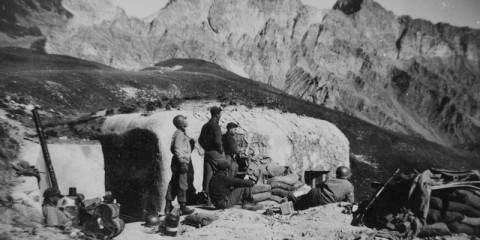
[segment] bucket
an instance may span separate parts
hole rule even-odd
[[[180,211],[174,211],[178,209],[174,209],[171,213],[166,216],[165,223],[165,227],[166,227],[165,231],[165,235],[174,237],[177,235],[179,224],[180,218],[180,214],[177,214],[175,213]]]

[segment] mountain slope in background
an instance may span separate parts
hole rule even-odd
[[[43,107],[42,116],[47,135],[55,137],[64,136],[95,139],[104,118],[97,114],[86,116],[87,112],[116,108],[129,103],[134,104],[133,108],[129,105],[122,108],[129,111],[142,108],[154,101],[159,108],[179,107],[182,101],[194,101],[217,100],[223,104],[232,105],[240,104],[250,106],[277,108],[289,112],[325,120],[335,124],[349,140],[351,155],[350,160],[352,169],[355,174],[353,178],[359,200],[371,194],[370,181],[384,181],[398,167],[406,172],[416,169],[420,171],[432,167],[455,169],[480,169],[480,158],[470,153],[449,148],[424,140],[382,129],[359,119],[288,95],[269,85],[244,78],[226,70],[215,64],[201,60],[189,59],[174,59],[160,63],[155,66],[140,72],[127,72],[96,63],[64,56],[43,54],[30,50],[15,48],[0,48],[0,88],[5,95],[0,96],[0,107],[10,112],[9,116],[17,121],[22,121],[27,128],[35,129],[29,113],[16,106],[20,104],[39,104]],[[156,102],[161,98],[161,103]]]
[[[444,24],[433,24],[427,21],[396,16],[372,0],[339,0],[332,10],[320,10],[305,6],[300,1],[280,0],[269,1],[199,0],[172,0],[147,22],[128,17],[125,13],[104,0],[82,0],[80,4],[73,0],[63,0],[62,4],[56,4],[54,10],[47,12],[55,17],[36,18],[45,10],[19,6],[21,15],[27,24],[19,23],[26,28],[38,25],[41,33],[30,34],[38,41],[31,41],[34,48],[42,47],[49,53],[63,54],[89,60],[124,69],[140,69],[171,58],[195,58],[211,61],[239,75],[269,84],[290,94],[320,105],[345,112],[384,128],[424,138],[444,145],[475,144],[480,142],[480,43],[480,31],[467,28],[459,28]],[[0,46],[19,45],[14,39],[20,37],[9,34]],[[29,0],[37,5],[41,5],[42,0]]]

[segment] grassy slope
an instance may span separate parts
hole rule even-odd
[[[254,106],[265,106],[277,108],[290,112],[326,120],[332,122],[346,135],[350,142],[352,155],[351,161],[354,174],[353,180],[357,188],[357,194],[364,196],[369,194],[369,180],[383,180],[398,167],[408,171],[414,169],[421,170],[431,167],[458,169],[474,168],[480,170],[480,162],[478,156],[448,148],[420,139],[388,131],[345,114],[300,100],[268,85],[244,78],[227,71],[214,64],[199,60],[178,59],[170,60],[157,64],[158,68],[165,67],[182,66],[181,70],[159,72],[151,69],[138,72],[125,72],[98,64],[63,56],[44,55],[21,49],[0,49],[0,88],[9,94],[26,98],[26,102],[35,102],[48,109],[52,108],[65,114],[80,113],[84,114],[98,109],[119,107],[129,100],[119,87],[132,87],[143,90],[141,101],[175,97],[185,99],[219,99],[228,103],[234,102]],[[365,157],[354,157],[360,155]]]

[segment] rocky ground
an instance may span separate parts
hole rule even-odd
[[[217,215],[220,218],[204,228],[199,228],[183,225],[179,228],[177,239],[257,239],[261,240],[282,239],[355,239],[368,236],[374,233],[374,230],[362,227],[354,227],[350,225],[353,216],[342,213],[343,208],[333,204],[298,212],[293,215],[283,215],[277,214],[273,216],[267,216],[262,214],[265,210],[260,210],[256,212],[249,211],[237,208],[219,211],[214,211],[204,210],[197,208],[196,212],[208,213]],[[135,239],[143,240],[152,239],[161,239],[165,238],[162,233],[158,234],[152,229],[141,226],[141,223],[132,223],[127,225],[125,231],[116,239],[120,240]]]

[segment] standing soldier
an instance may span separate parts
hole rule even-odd
[[[203,187],[204,193],[208,196],[207,205],[210,206],[213,205],[209,196],[209,184],[210,180],[217,168],[217,162],[224,159],[223,155],[223,151],[222,136],[221,129],[219,124],[222,108],[215,106],[210,109],[211,119],[202,127],[201,132],[199,139],[199,143],[205,151],[204,160],[204,170]]]
[[[173,123],[177,129],[173,136],[171,144],[171,151],[173,154],[171,165],[172,177],[168,186],[166,200],[165,214],[170,214],[173,208],[172,202],[177,196],[182,215],[188,215],[194,212],[194,209],[189,209],[186,205],[186,193],[189,185],[188,182],[188,174],[194,170],[191,162],[191,156],[193,141],[193,139],[190,139],[186,133],[186,128],[188,124],[185,116],[179,115],[173,118]]]
[[[223,135],[222,139],[224,151],[225,153],[225,157],[227,161],[230,165],[229,176],[231,177],[235,177],[235,174],[238,170],[238,165],[237,161],[239,157],[239,152],[238,147],[236,141],[234,137],[236,133],[236,129],[238,125],[232,122],[231,122],[227,124],[227,132]]]

